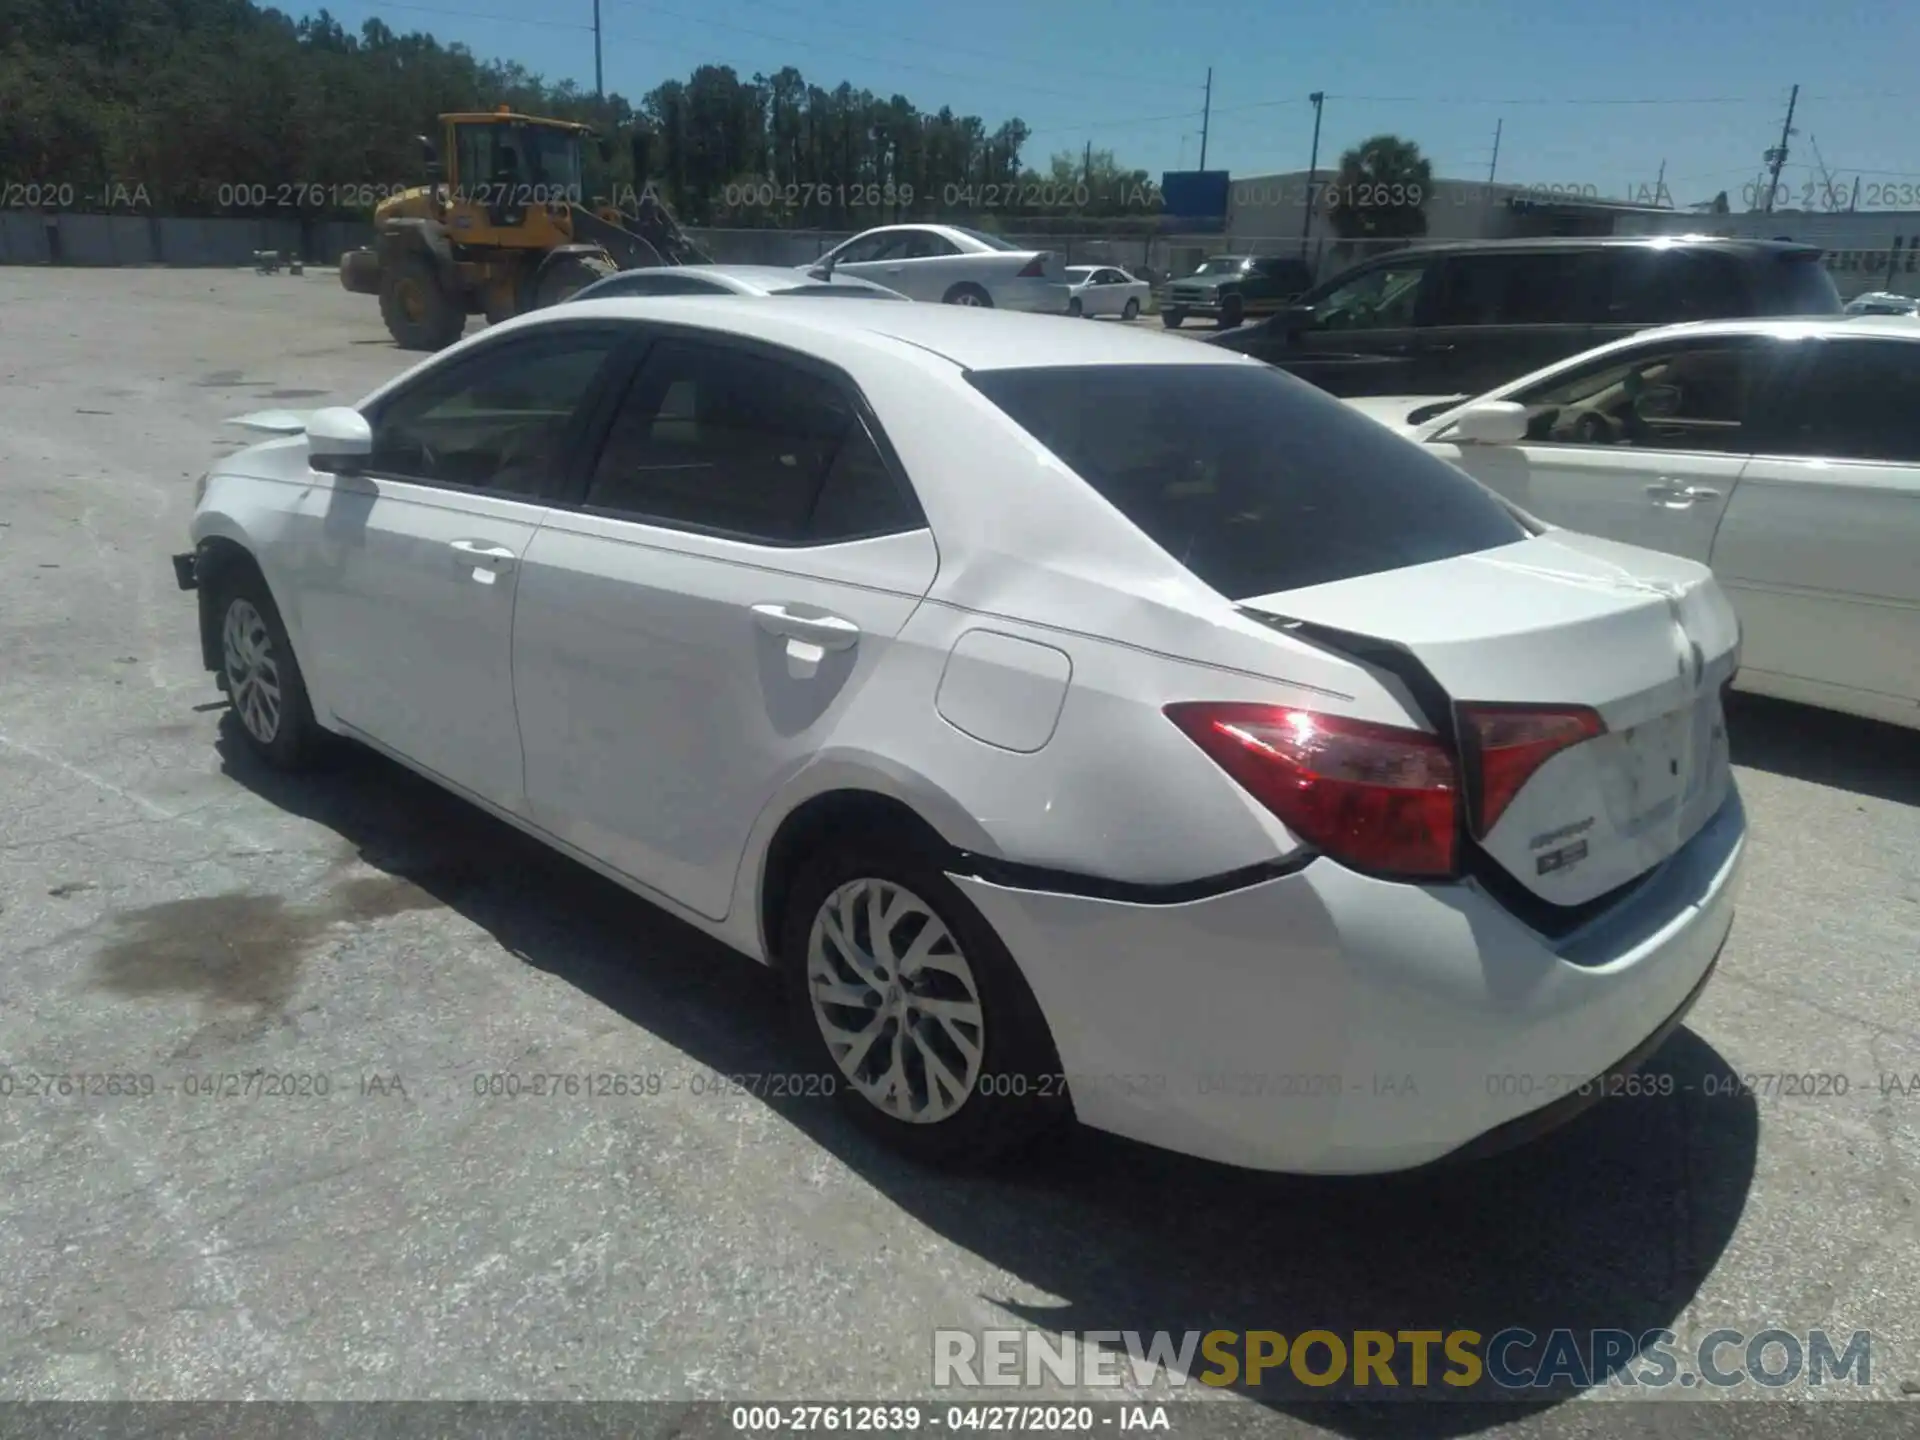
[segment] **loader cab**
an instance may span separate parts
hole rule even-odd
[[[504,109],[490,114],[443,115],[445,167],[446,223],[459,244],[547,250],[570,239],[569,207],[583,203],[583,149],[589,132],[582,126],[521,116]]]

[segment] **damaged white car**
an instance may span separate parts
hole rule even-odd
[[[1604,1095],[1665,1038],[1706,983],[1731,922],[1746,828],[1729,763],[1721,696],[1739,661],[1734,614],[1703,566],[1538,525],[1456,470],[1282,372],[1224,350],[974,308],[768,305],[693,298],[572,303],[487,329],[352,406],[271,420],[285,434],[222,460],[204,487],[178,576],[200,595],[203,650],[259,755],[289,767],[340,735],[373,746],[784,974],[810,1072],[887,1141],[931,1159],[983,1159],[1067,1119],[1235,1165],[1313,1172],[1390,1171],[1507,1145]]]

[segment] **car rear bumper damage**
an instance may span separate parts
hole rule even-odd
[[[1503,1148],[1570,1118],[1609,1090],[1609,1078],[1641,1064],[1682,1019],[1713,968],[1730,927],[1745,849],[1745,812],[1736,791],[1705,827],[1617,906],[1559,940],[1528,928],[1472,881],[1423,887],[1368,878],[1325,859],[1288,874],[1203,898],[1156,904],[1010,887],[971,875],[953,877],[1009,944],[1049,1020],[1077,1114],[1086,1124],[1165,1148],[1239,1166],[1310,1174],[1398,1171]]]

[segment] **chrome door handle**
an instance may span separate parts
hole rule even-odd
[[[1716,488],[1682,485],[1672,481],[1662,481],[1646,486],[1646,493],[1657,503],[1665,508],[1680,509],[1690,508],[1695,501],[1719,499],[1720,493]]]
[[[796,614],[783,605],[769,603],[753,605],[752,610],[758,627],[770,634],[791,640],[801,641],[827,651],[838,651],[852,648],[860,637],[859,627],[852,622],[834,615],[808,616]]]
[[[517,557],[511,549],[482,540],[456,540],[449,543],[449,549],[453,551],[457,560],[462,564],[497,572],[510,569]]]

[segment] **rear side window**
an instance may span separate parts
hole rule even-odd
[[[1731,255],[1720,251],[1632,246],[1609,250],[1604,311],[1598,323],[1654,325],[1746,316],[1752,309],[1741,281],[1740,267]]]
[[[1433,324],[1443,326],[1523,325],[1590,323],[1596,318],[1594,298],[1599,258],[1594,252],[1568,249],[1533,253],[1472,252],[1448,257],[1440,267],[1438,299]]]
[[[1245,599],[1458,556],[1518,542],[1530,533],[1496,497],[1450,465],[1324,393],[1267,366],[1177,364],[1091,366],[974,371],[968,377],[977,388],[1197,577],[1230,599]]]
[[[1827,315],[1840,313],[1843,307],[1831,274],[1816,253],[1787,252],[1766,262],[1758,277],[1758,288],[1761,300],[1760,313],[1772,315]]]
[[[629,389],[598,459],[585,501],[588,508],[614,517],[718,533],[767,544],[821,544],[915,528],[924,521],[885,463],[851,398],[826,377],[795,365],[721,346],[671,340],[655,346]]]
[[[1785,401],[1789,411],[1780,428],[1780,450],[1788,454],[1818,458],[1920,464],[1920,344],[1893,340],[1828,340],[1821,342],[1805,375],[1791,386]]]

